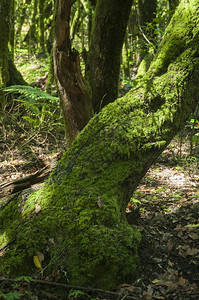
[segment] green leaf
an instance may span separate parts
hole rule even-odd
[[[3,299],[10,300],[21,299],[19,298],[23,295],[22,294],[15,292],[12,293],[11,291],[10,293],[6,294],[3,296],[5,298]]]
[[[199,223],[197,224],[189,224],[184,227],[194,228],[199,227]]]

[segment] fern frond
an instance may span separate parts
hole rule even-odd
[[[14,85],[1,89],[7,93],[5,94],[10,94],[17,95],[17,97],[20,93],[20,99],[21,99],[32,102],[33,103],[38,102],[42,103],[43,102],[56,102],[60,99],[57,97],[51,96],[51,95],[37,88],[34,88],[30,86],[20,85]]]

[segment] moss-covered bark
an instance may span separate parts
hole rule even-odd
[[[135,274],[138,263],[137,249],[140,239],[140,235],[137,229],[128,225],[125,216],[125,208],[133,192],[150,166],[183,125],[199,101],[199,4],[198,0],[182,0],[166,32],[162,43],[154,61],[145,77],[139,82],[138,86],[123,97],[110,104],[91,120],[74,142],[71,148],[65,153],[42,190],[34,194],[26,200],[18,198],[3,210],[0,215],[1,241],[1,246],[13,241],[6,249],[0,259],[0,273],[13,275],[33,273],[34,268],[32,257],[36,251],[41,251],[45,256],[44,264],[46,273],[58,270],[67,276],[70,283],[95,285],[106,288],[114,287],[119,282],[129,281]],[[40,208],[39,212],[35,209],[37,204]]]
[[[103,107],[117,98],[118,94],[119,77],[121,53],[125,34],[129,16],[132,4],[132,0],[110,0],[108,1],[98,0],[95,11],[95,18],[92,32],[91,43],[88,56],[88,68],[87,72],[92,95],[92,103],[94,112],[99,112]]]

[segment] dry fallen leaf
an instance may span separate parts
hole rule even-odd
[[[174,245],[172,241],[173,240],[168,240],[167,245],[167,249],[169,252],[172,251]]]
[[[191,239],[195,240],[199,239],[199,237],[196,233],[192,232],[191,231],[188,235]]]
[[[188,255],[193,256],[197,255],[199,253],[199,249],[194,248],[191,248],[187,249],[186,253],[187,257]]]
[[[188,245],[182,245],[181,248],[185,251],[191,248],[190,247],[189,245]]]
[[[152,299],[153,291],[152,287],[150,286],[152,285],[149,285],[147,291],[144,291],[143,294],[143,299],[148,299],[146,300],[151,299]]]
[[[35,206],[35,212],[36,214],[40,212],[41,208],[37,203]]]
[[[169,260],[168,261],[168,265],[171,267],[175,264]]]
[[[179,285],[183,286],[184,285],[186,284],[186,279],[182,277],[180,277],[179,281]]]
[[[39,252],[41,251],[36,251],[36,255],[38,258],[41,264],[44,259],[44,257],[43,253]]]
[[[98,196],[98,199],[97,204],[100,209],[102,206],[102,202],[100,196]]]

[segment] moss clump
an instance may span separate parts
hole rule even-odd
[[[118,282],[132,278],[134,276],[138,266],[137,248],[141,237],[137,229],[129,226],[126,221],[124,214],[121,214],[125,201],[120,184],[116,189],[117,178],[112,175],[111,170],[107,169],[107,177],[92,178],[94,181],[89,184],[88,179],[91,178],[88,170],[86,175],[78,165],[74,164],[73,169],[69,171],[66,166],[64,173],[62,168],[67,165],[67,159],[65,155],[46,185],[43,190],[35,193],[27,199],[23,206],[23,212],[18,212],[14,217],[16,223],[4,224],[4,230],[8,233],[9,226],[9,240],[17,239],[15,246],[5,253],[1,262],[1,271],[12,274],[32,274],[34,266],[31,262],[32,257],[37,250],[42,251],[49,258],[46,262],[50,268],[45,271],[50,272],[57,268],[62,268],[67,274],[70,283],[77,284],[96,284],[101,287],[106,288],[114,287]],[[125,163],[121,168],[118,163],[112,170],[113,171],[118,170],[118,176],[125,177]],[[3,218],[5,218],[5,214],[10,214],[13,207],[6,207]],[[41,210],[38,214],[35,211],[36,204],[41,206]],[[14,210],[23,202],[18,198]],[[109,177],[110,182],[106,182],[108,178]],[[56,181],[60,182],[59,186]]]

